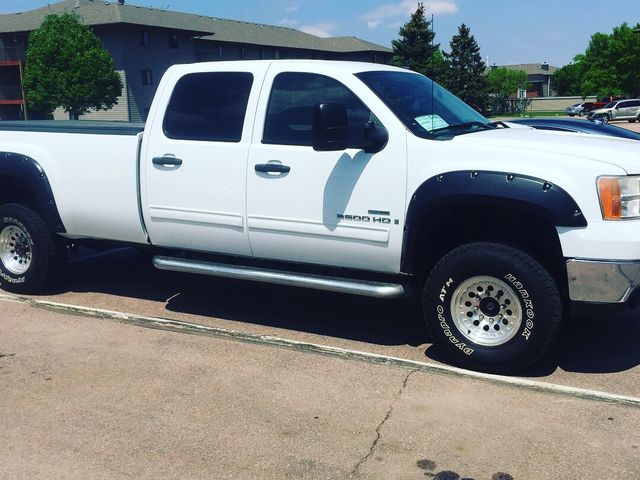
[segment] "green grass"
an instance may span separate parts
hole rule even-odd
[[[511,114],[503,114],[487,117],[492,119],[521,118],[544,117],[569,117],[564,111],[528,111],[524,112]]]

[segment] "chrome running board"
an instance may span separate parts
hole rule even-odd
[[[400,284],[385,283],[342,278],[250,267],[216,263],[161,256],[157,256],[152,259],[154,267],[161,270],[166,270],[245,280],[289,286],[301,287],[380,298],[397,298],[406,295],[405,287]]]

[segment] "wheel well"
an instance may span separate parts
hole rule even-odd
[[[494,241],[508,244],[524,251],[541,263],[553,277],[562,294],[566,288],[566,271],[559,238],[555,226],[547,219],[534,213],[513,208],[471,204],[463,204],[446,209],[446,213],[435,214],[430,213],[417,228],[416,241],[412,243],[415,250],[409,261],[406,269],[413,273],[426,276],[440,259],[448,252],[461,245],[479,241]]]
[[[0,176],[0,205],[11,203],[15,203],[23,205],[42,215],[40,211],[37,199],[28,182],[19,177],[8,175]]]

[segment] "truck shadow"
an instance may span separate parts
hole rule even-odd
[[[432,345],[422,322],[419,302],[414,299],[383,300],[296,288],[158,271],[134,251],[126,249],[110,255],[73,262],[69,265],[67,274],[52,294],[75,292],[99,293],[163,303],[167,311],[234,321],[386,346],[407,346],[423,348],[425,357],[444,363],[448,362],[436,345]],[[566,322],[557,343],[544,362],[521,374],[532,377],[548,376],[558,369],[579,373],[606,373],[621,372],[640,365],[640,308],[608,318],[572,319]]]

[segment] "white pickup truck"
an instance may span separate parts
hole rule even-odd
[[[171,67],[160,82],[146,125],[69,122],[5,122],[0,125],[0,283],[7,292],[32,293],[45,288],[72,244],[100,241],[157,248],[156,268],[390,298],[418,291],[422,298],[425,323],[432,337],[457,365],[480,370],[506,372],[521,369],[539,359],[551,346],[570,302],[633,303],[640,276],[640,150],[633,140],[515,128],[489,121],[425,76],[393,67],[361,63],[314,61],[207,62]]]

